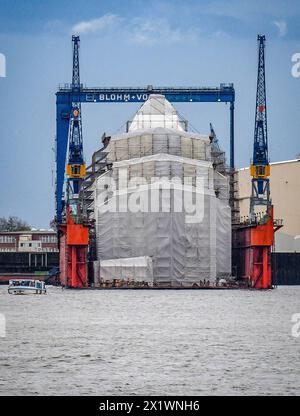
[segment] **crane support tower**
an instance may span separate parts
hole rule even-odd
[[[85,225],[79,196],[81,185],[86,174],[86,168],[84,163],[81,114],[81,104],[79,98],[81,88],[79,66],[79,36],[72,36],[73,48],[73,68],[71,90],[72,88],[70,107],[68,135],[68,158],[66,166],[66,178],[64,190],[64,198],[61,203],[62,211],[58,223],[58,227],[60,258],[60,280],[62,285],[73,288],[82,288],[88,286],[87,269],[87,255],[89,235],[87,225]]]
[[[274,233],[283,226],[279,220],[274,220],[273,211],[273,207],[270,196],[270,168],[268,156],[267,117],[266,95],[265,72],[265,35],[258,35],[258,63],[257,86],[255,117],[254,142],[253,149],[253,158],[251,162],[250,169],[252,190],[250,200],[249,218],[243,223],[234,228],[233,233],[233,262],[235,265],[238,277],[246,282],[248,286],[258,289],[268,289],[272,287],[271,259],[271,253],[274,242]],[[256,213],[255,208],[259,206],[264,209],[264,213]]]
[[[253,158],[250,168],[250,173],[252,177],[252,191],[250,201],[250,215],[253,220],[255,219],[255,207],[265,205],[267,214],[270,214],[271,201],[270,196],[270,183],[269,179],[270,173],[270,168],[268,156],[267,118],[266,94],[265,73],[265,56],[264,52],[265,48],[265,35],[258,35],[258,62],[257,85],[255,119],[253,154]]]

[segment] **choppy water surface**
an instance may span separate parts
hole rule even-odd
[[[293,338],[291,316],[295,313],[300,313],[300,287],[281,287],[276,290],[259,292],[249,291],[147,291],[143,290],[85,291],[63,290],[49,286],[47,295],[16,296],[7,294],[7,286],[0,286],[0,312],[6,316],[6,338],[0,338],[0,394],[17,394],[21,395],[44,394],[48,395],[67,394],[100,395],[113,394],[130,395],[191,394],[195,395],[238,394],[300,394],[300,337]]]

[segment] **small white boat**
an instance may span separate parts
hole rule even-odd
[[[46,291],[45,282],[39,280],[27,279],[16,279],[14,280],[9,280],[8,293],[11,294],[46,294]]]

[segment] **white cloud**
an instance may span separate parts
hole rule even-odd
[[[278,21],[273,21],[273,24],[277,27],[278,31],[279,38],[280,37],[284,37],[286,35],[287,31],[287,25],[286,21],[282,20],[276,20]]]
[[[91,32],[97,32],[107,28],[117,23],[121,20],[122,20],[119,16],[112,14],[105,14],[99,18],[93,19],[87,21],[83,21],[79,22],[72,27],[71,32],[74,34],[85,34]]]
[[[196,39],[197,35],[196,30],[192,29],[185,31],[181,29],[176,28],[172,28],[169,23],[166,19],[159,19],[147,20],[139,18],[134,18],[131,23],[130,40],[136,43],[147,45],[153,45],[159,43],[166,43],[166,44],[182,42],[188,40],[192,40]]]
[[[112,27],[114,28],[114,33],[126,40],[135,43],[147,46],[155,45],[160,43],[167,44],[177,43],[187,41],[191,42],[197,39],[199,36],[198,30],[194,28],[190,28],[187,30],[171,26],[167,19],[146,19],[138,17],[128,19],[112,14],[107,14],[97,18],[76,23],[71,29],[71,34],[81,34],[94,33],[102,31]]]
[[[214,32],[213,32],[211,36],[213,38],[215,38],[223,40],[228,39],[232,39],[232,38],[229,33],[226,32],[222,30],[218,30]]]

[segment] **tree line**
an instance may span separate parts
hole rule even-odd
[[[4,217],[0,217],[0,231],[27,231],[31,230],[31,226],[25,221],[15,216],[10,216],[6,218]]]

